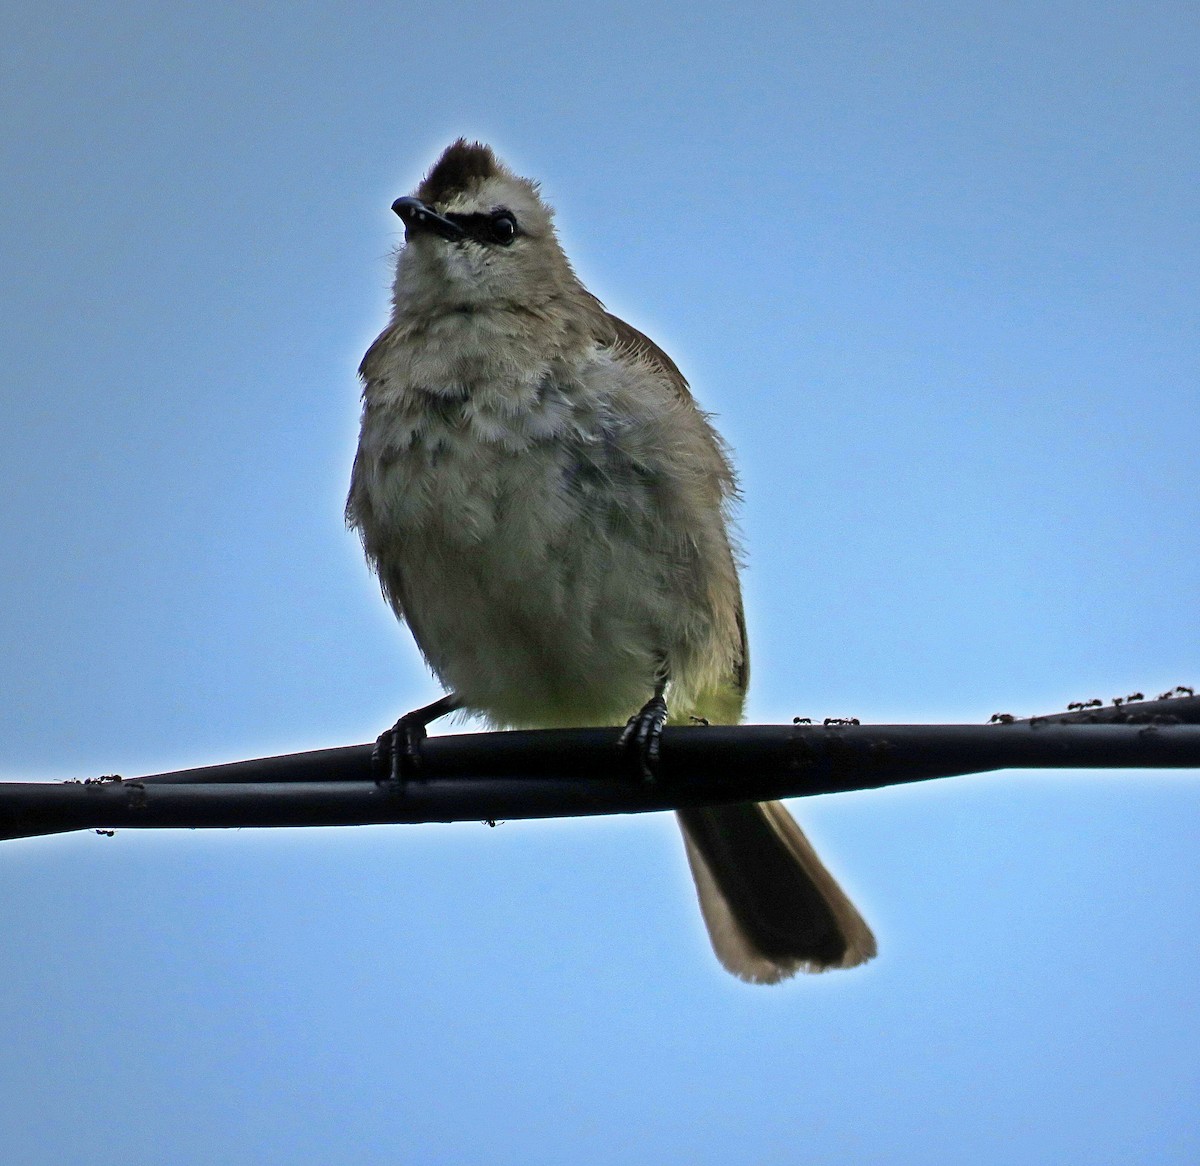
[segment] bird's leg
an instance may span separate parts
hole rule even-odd
[[[618,746],[643,782],[652,783],[657,779],[657,770],[660,757],[662,731],[668,714],[664,693],[669,679],[664,667],[658,674],[653,695],[640,711],[629,719],[619,739]]]
[[[430,704],[405,714],[389,729],[379,736],[372,754],[372,766],[377,781],[386,781],[398,786],[418,775],[421,763],[421,744],[427,736],[426,727],[433,721],[462,707],[462,702],[456,694],[451,693]]]

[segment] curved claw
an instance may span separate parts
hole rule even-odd
[[[452,693],[429,705],[405,714],[393,726],[378,737],[372,755],[372,768],[378,782],[387,783],[396,788],[418,776],[422,765],[421,745],[427,736],[427,724],[461,707],[461,700]]]
[[[618,746],[643,782],[652,783],[657,780],[658,765],[660,760],[662,731],[668,715],[667,704],[661,692],[657,692],[640,711],[629,719],[618,741]]]
[[[428,735],[424,723],[412,720],[409,714],[397,721],[395,725],[385,731],[378,737],[372,753],[372,767],[378,781],[385,781],[397,786],[415,778],[421,768],[421,744]]]

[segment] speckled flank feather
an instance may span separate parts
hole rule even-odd
[[[729,511],[738,490],[726,449],[671,359],[643,334],[610,314],[578,281],[555,236],[551,213],[532,182],[511,174],[486,146],[459,141],[450,147],[418,188],[417,197],[445,216],[511,216],[520,229],[504,246],[415,229],[397,258],[392,321],[363,359],[364,407],[347,511],[395,613],[406,621],[436,676],[472,710],[500,728],[619,724],[646,702],[664,665],[671,675],[667,695],[673,720],[739,721],[749,669]],[[682,818],[705,917],[721,960],[745,979],[770,980],[803,968],[844,965],[849,951],[862,953],[842,896],[782,807],[746,807]],[[847,930],[840,944],[821,931],[823,947],[812,948],[814,916]],[[789,910],[796,916],[793,940],[787,939]],[[781,909],[756,908],[762,895]]]

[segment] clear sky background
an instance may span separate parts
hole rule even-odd
[[[357,359],[386,320],[390,252],[402,234],[388,207],[458,134],[485,139],[554,201],[567,250],[590,288],[674,355],[736,449],[744,483],[745,582],[754,662],[751,721],[852,714],[866,721],[971,721],[1200,681],[1197,449],[1200,14],[1186,3],[1002,4],[80,4],[7,5],[0,26],[0,475],[1,778],[44,779],[139,773],[364,741],[437,690],[383,603],[340,516],[358,423]],[[12,1166],[238,1163],[1194,1163],[1200,1159],[1200,778],[1185,773],[1007,773],[794,803],[794,809],[878,933],[881,956],[866,968],[761,989],[729,979],[709,952],[670,816],[521,824],[63,836],[0,844],[0,1146]]]

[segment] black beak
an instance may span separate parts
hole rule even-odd
[[[457,240],[465,237],[466,232],[450,219],[440,215],[418,199],[411,197],[401,197],[392,204],[392,210],[404,222],[406,242],[415,234],[425,232],[434,233],[448,240]]]

